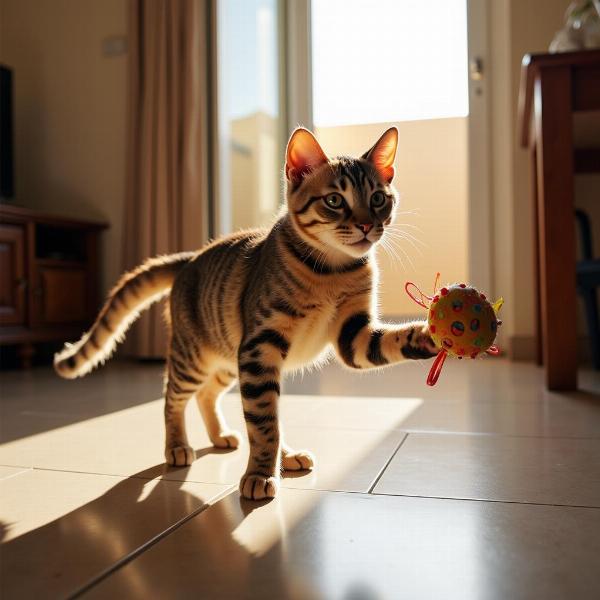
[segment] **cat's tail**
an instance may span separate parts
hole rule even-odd
[[[169,293],[178,272],[196,253],[190,252],[154,258],[148,260],[136,269],[124,274],[110,293],[96,320],[90,329],[75,344],[66,343],[62,351],[56,354],[54,360],[55,369],[60,376],[71,379],[85,375],[99,364],[105,362],[112,354],[118,342],[122,341],[126,331],[143,310]]]

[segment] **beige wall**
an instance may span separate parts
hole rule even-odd
[[[59,214],[108,221],[112,227],[103,235],[102,247],[103,265],[102,282],[104,291],[116,278],[121,268],[121,245],[125,166],[126,55],[103,57],[101,45],[104,37],[126,34],[126,2],[118,0],[0,0],[0,61],[14,69],[15,97],[16,204]]]
[[[404,229],[418,238],[422,244],[416,244],[420,251],[407,241],[399,242],[410,258],[410,263],[399,250],[405,266],[382,250],[378,251],[381,274],[381,290],[380,297],[381,311],[383,315],[406,316],[425,314],[422,310],[405,295],[404,286],[406,280],[413,281],[426,292],[431,291],[436,272],[441,272],[443,282],[465,280],[467,276],[467,121],[464,117],[394,123],[318,128],[316,134],[328,155],[360,155],[370,148],[387,127],[393,124],[399,128],[399,147],[396,160],[396,175],[395,184],[401,195],[399,213],[408,212],[397,216],[396,222],[409,224]]]
[[[268,226],[276,214],[282,199],[281,166],[283,159],[278,143],[278,119],[262,112],[258,112],[249,116],[231,121],[230,150],[231,230]]]
[[[555,32],[561,27],[568,0],[493,0],[490,5],[488,30],[490,47],[492,154],[492,189],[494,224],[494,289],[510,300],[503,307],[504,319],[501,342],[517,357],[532,358],[534,349],[534,292],[533,269],[533,216],[530,197],[530,167],[528,152],[520,147],[517,129],[517,106],[521,60],[525,53],[545,52]],[[576,178],[576,203],[591,211],[596,225],[596,244],[600,236],[600,207],[589,199],[599,194],[598,177],[585,176]],[[585,330],[580,318],[580,331]]]

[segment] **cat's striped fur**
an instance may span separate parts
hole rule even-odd
[[[328,160],[310,132],[299,128],[289,141],[286,160],[287,208],[270,230],[239,232],[216,241],[196,253],[186,253],[150,260],[120,280],[91,328],[76,345],[68,345],[55,359],[56,370],[68,379],[85,374],[110,355],[117,341],[142,308],[170,292],[170,340],[165,391],[166,457],[168,464],[179,466],[190,464],[196,457],[187,440],[183,411],[190,397],[195,396],[213,444],[218,447],[238,447],[240,436],[227,428],[217,404],[221,394],[238,378],[250,445],[249,465],[239,487],[244,497],[254,499],[273,497],[278,490],[280,469],[311,469],[314,459],[310,453],[293,451],[283,443],[278,418],[281,373],[315,363],[332,347],[344,364],[353,369],[367,369],[434,355],[436,351],[423,322],[387,326],[377,321],[375,302],[377,271],[370,251],[390,223],[397,200],[391,184],[397,137],[396,129],[388,130],[369,152],[359,159],[340,158]]]

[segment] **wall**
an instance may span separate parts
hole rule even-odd
[[[491,118],[492,188],[494,223],[494,287],[497,292],[513,300],[503,307],[504,323],[501,342],[515,358],[533,358],[535,347],[533,257],[533,216],[530,197],[530,165],[528,152],[520,146],[517,127],[517,107],[521,60],[526,53],[546,52],[553,35],[562,26],[564,14],[569,2],[565,0],[494,0],[489,3],[489,36],[491,91]],[[600,207],[594,206],[590,199],[598,196],[599,180],[597,176],[581,176],[576,180],[576,203],[591,211],[596,227],[596,244],[600,236]],[[584,324],[580,317],[580,331],[584,332]]]
[[[277,212],[282,198],[282,170],[283,155],[278,145],[279,120],[261,111],[245,117],[235,119],[230,122],[231,138],[229,171],[231,196],[231,230],[269,226]]]
[[[102,55],[102,40],[108,36],[126,34],[126,2],[118,0],[0,0],[0,61],[14,69],[16,204],[63,215],[101,220],[110,223],[110,229],[103,235],[102,248],[103,265],[102,290],[111,286],[121,269],[121,250],[125,165],[126,55],[106,57]]]
[[[382,314],[397,316],[423,315],[423,311],[405,295],[404,284],[407,279],[415,282],[426,292],[432,289],[436,271],[441,272],[443,281],[461,281],[467,278],[467,118],[449,118],[430,120],[318,128],[316,134],[327,155],[360,155],[370,148],[387,127],[395,124],[399,130],[399,146],[395,164],[396,172],[395,185],[401,197],[397,223],[404,224],[403,229],[417,238],[420,242],[402,241],[395,244],[405,250],[396,249],[397,258],[380,249],[378,255],[381,272],[381,286],[380,301]]]

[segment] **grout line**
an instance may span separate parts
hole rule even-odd
[[[109,576],[136,558],[189,521],[206,510],[215,503],[220,501],[238,488],[234,484],[222,491],[209,501],[202,504],[201,506],[167,528],[101,572],[71,594],[67,596],[68,600],[73,600],[80,597]]]
[[[33,470],[33,468],[31,467],[14,467],[10,465],[0,465],[10,468],[22,469],[14,473],[0,478],[0,483],[7,480],[23,474]]]
[[[566,508],[581,508],[595,510],[599,510],[600,506],[554,503],[519,501],[495,499],[469,498],[434,496],[411,494],[401,494],[383,493],[379,492],[372,495],[378,496],[411,498],[422,499],[445,500],[490,503],[511,504],[535,506],[561,507]]]
[[[600,441],[600,436],[551,436],[540,434],[525,434],[513,433],[491,432],[464,431],[448,430],[424,429],[408,429],[401,429],[395,430],[413,434],[437,435],[458,436],[476,436],[485,437],[508,438],[522,438],[546,440],[593,440]]]
[[[396,448],[377,475],[374,481],[367,491],[368,494],[371,494],[373,490],[379,481],[385,471],[404,443],[410,434],[406,433],[405,434],[399,443]]]
[[[334,494],[370,497],[380,496],[394,498],[410,498],[419,499],[446,500],[460,502],[471,502],[524,505],[529,506],[541,506],[571,508],[579,508],[595,510],[600,510],[600,506],[569,504],[545,502],[534,502],[510,500],[457,497],[434,496],[411,494],[398,494],[378,492],[374,493],[357,490],[329,489],[321,488],[290,488],[286,487],[281,489],[289,489],[298,492],[302,492],[326,494]]]
[[[28,471],[43,471],[65,473],[79,474],[106,477],[110,477],[122,479],[138,479],[146,481],[160,481],[164,482],[201,484],[226,486],[237,485],[233,482],[224,482],[192,480],[185,478],[181,479],[171,478],[166,478],[164,473],[154,477],[149,476],[144,477],[137,474],[129,475],[88,471],[43,467],[27,467],[19,465],[10,465],[0,464],[0,467],[3,466],[14,468],[21,468]],[[13,476],[9,476],[6,479]]]

